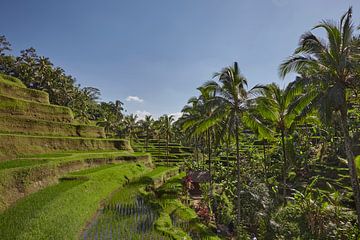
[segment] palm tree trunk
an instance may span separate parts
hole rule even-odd
[[[197,164],[199,165],[199,161],[198,150],[198,145],[197,147],[198,143],[198,140],[196,136],[195,137],[195,152],[196,156],[195,156]]]
[[[263,154],[264,170],[264,177],[266,182],[267,180],[267,164],[266,160],[267,162],[266,147],[266,143],[267,143],[264,138],[263,143]]]
[[[202,136],[202,145],[201,150],[202,156],[201,154],[203,162],[202,164],[202,168],[203,172],[205,170],[206,162],[206,156],[205,158],[206,150],[206,136]]]
[[[208,162],[209,160],[208,164],[209,168],[210,182],[210,190],[211,192],[212,185],[212,181],[211,166],[211,137],[210,132],[211,131],[207,130],[208,147]]]
[[[239,139],[239,130],[238,121],[236,121],[235,137],[236,139],[236,151],[237,169],[237,224],[240,225],[241,221],[241,211],[240,207],[241,203],[240,198],[241,191],[240,174],[240,158]]]
[[[267,141],[263,140],[263,155],[264,163],[266,160],[266,142]]]
[[[167,133],[166,136],[166,151],[167,165],[169,166],[170,165],[169,160],[169,145],[168,147],[169,143],[169,137]]]
[[[145,146],[145,152],[149,151],[148,150],[148,146],[149,136],[149,132],[147,129],[146,133]]]
[[[282,143],[283,159],[284,163],[283,164],[283,198],[285,204],[286,195],[287,175],[287,159],[286,152],[285,139],[285,135],[284,130],[281,130],[281,139]]]
[[[161,148],[160,150],[161,146],[160,139],[160,134],[158,134],[158,154],[160,158],[161,150]]]
[[[226,143],[226,157],[228,166],[230,165],[229,160],[230,143],[230,130],[229,132]]]
[[[354,159],[354,157],[351,146],[351,142],[349,134],[347,118],[347,110],[348,109],[345,108],[341,109],[341,121],[340,123],[343,134],[344,139],[345,151],[347,157],[349,170],[350,178],[353,192],[356,210],[358,223],[358,227],[360,228],[360,193],[359,184],[356,165]]]

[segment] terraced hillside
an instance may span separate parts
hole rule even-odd
[[[180,165],[186,160],[192,158],[193,149],[188,147],[182,146],[181,144],[172,142],[167,145],[165,140],[161,139],[149,139],[147,145],[144,137],[140,137],[134,145],[134,149],[138,151],[142,151],[144,152],[151,153],[153,161],[156,165]]]
[[[51,184],[57,183],[59,178],[68,173],[74,171],[110,163],[119,163],[133,161],[138,161],[150,167],[151,163],[149,155],[133,153],[133,150],[127,140],[105,138],[104,128],[95,126],[79,124],[75,121],[72,111],[68,108],[50,104],[48,94],[41,91],[26,88],[20,80],[6,75],[0,75],[0,213],[6,209],[18,200]]]
[[[106,138],[103,128],[95,126],[78,124],[74,119],[72,111],[68,108],[50,104],[48,95],[43,92],[26,88],[18,79],[0,74],[0,228],[0,239],[88,239],[134,239],[192,239],[193,233],[211,239],[217,239],[212,230],[200,223],[194,211],[181,203],[179,196],[182,191],[182,181],[183,175],[179,175],[179,165],[192,156],[192,150],[175,143],[168,144],[161,140],[150,140],[145,148],[143,139],[135,145],[135,152],[127,140]],[[153,155],[156,165],[168,165],[154,168],[151,155]],[[171,217],[179,215],[176,221]],[[138,213],[132,209],[139,209]],[[165,184],[170,179],[169,183]]]

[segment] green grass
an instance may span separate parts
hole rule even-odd
[[[29,166],[36,165],[44,164],[49,162],[49,160],[42,159],[38,160],[22,159],[18,159],[20,160],[14,160],[10,161],[0,162],[0,171],[6,169],[16,168],[21,167],[25,167]]]
[[[54,182],[58,178],[69,172],[90,167],[94,168],[100,165],[105,165],[111,163],[119,163],[119,161],[137,161],[150,166],[151,164],[151,159],[149,155],[142,153],[132,153],[124,151],[119,151],[115,152],[102,152],[98,153],[94,152],[78,153],[61,153],[37,155],[15,160],[0,162],[0,212],[4,210],[16,200],[28,194],[46,186]],[[35,184],[40,181],[42,185]],[[78,175],[78,172],[73,173]],[[89,169],[88,171],[93,171]]]
[[[104,129],[101,127],[69,123],[56,122],[29,118],[22,116],[0,116],[0,133],[15,134],[35,135],[44,136],[76,137],[99,138],[104,138],[105,136]]]
[[[34,138],[53,139],[51,138],[60,139],[70,139],[87,140],[104,141],[127,141],[129,140],[118,138],[104,138],[106,139],[98,138],[90,138],[66,136],[65,137],[53,136],[46,136],[28,135],[16,134],[4,133],[0,133],[0,136],[14,136],[28,138]]]
[[[144,188],[149,186],[148,180],[151,179],[155,180],[162,179],[165,175],[169,178],[174,174],[178,174],[178,172],[173,172],[174,168],[164,167],[157,167],[126,186],[113,194],[105,203],[102,212],[92,224],[88,227],[84,233],[87,239],[93,239],[94,236],[102,236],[111,234],[113,239],[171,239],[164,236],[154,229],[153,222],[157,217],[157,208],[153,209],[150,205],[139,198]]]
[[[1,239],[77,239],[84,225],[93,215],[97,210],[102,199],[106,198],[111,193],[118,188],[126,183],[129,179],[133,179],[143,174],[148,170],[144,165],[133,163],[116,164],[111,167],[100,167],[99,171],[82,172],[89,180],[64,181],[52,187],[47,188],[39,192],[32,194],[16,203],[13,207],[0,214],[0,231]]]
[[[0,73],[0,81],[7,83],[7,84],[22,88],[26,88],[26,87],[22,82],[22,81],[17,78],[7,75]]]
[[[0,77],[0,94],[5,96],[31,101],[42,103],[49,104],[49,97],[47,93],[46,92],[33,89],[29,89],[24,86],[20,86],[18,83],[11,81],[6,80]]]
[[[132,148],[127,140],[119,139],[84,138],[68,137],[39,136],[11,134],[0,134],[0,151],[3,155],[0,160],[5,160],[12,159],[16,157],[20,157],[25,155],[38,154],[62,152],[73,151],[110,151],[125,150],[132,151]]]
[[[14,98],[10,98],[2,95],[0,95],[0,113],[7,114],[21,115],[38,119],[53,121],[70,122],[74,119],[72,111],[69,108],[61,106],[46,104]]]

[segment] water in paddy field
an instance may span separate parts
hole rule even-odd
[[[157,212],[152,209],[141,197],[136,197],[133,203],[121,203],[121,202],[109,204],[104,207],[101,213],[88,228],[84,233],[83,238],[85,240],[116,239],[137,240],[135,239],[144,240],[167,240],[169,238],[158,233],[154,228],[154,224],[158,217]]]

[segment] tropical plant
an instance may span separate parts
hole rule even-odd
[[[171,141],[172,131],[172,124],[174,121],[174,116],[165,114],[159,118],[160,132],[165,135],[166,145],[166,156],[167,164],[170,165],[169,158],[169,142]]]
[[[125,129],[124,128],[125,133],[129,139],[130,143],[131,145],[135,137],[137,137],[136,132],[137,126],[138,128],[137,119],[137,115],[131,114],[124,117],[124,121]]]
[[[153,131],[153,127],[154,121],[151,115],[146,115],[144,119],[139,121],[139,125],[140,125],[145,135],[145,151],[149,150],[148,149],[149,141],[149,139]]]
[[[237,223],[240,224],[241,220],[241,205],[240,201],[241,187],[241,181],[240,177],[241,171],[240,147],[239,136],[242,116],[247,109],[247,105],[248,93],[246,89],[247,85],[247,80],[240,72],[236,61],[233,66],[227,67],[219,72],[214,74],[214,78],[218,78],[220,84],[213,81],[206,84],[208,86],[215,89],[216,93],[212,101],[218,106],[217,111],[214,115],[215,120],[223,118],[227,120],[227,126],[229,131],[234,133],[236,144],[236,155],[237,177]],[[231,128],[234,131],[230,131]]]
[[[264,130],[266,128],[273,131],[280,136],[280,140],[282,148],[283,166],[283,197],[286,198],[287,182],[287,178],[289,167],[289,157],[287,153],[289,148],[293,148],[291,146],[287,146],[287,140],[294,130],[296,126],[303,116],[302,114],[305,108],[306,108],[313,98],[313,94],[304,94],[303,91],[302,86],[296,82],[292,82],[283,90],[275,83],[264,86],[257,86],[255,89],[259,91],[261,95],[256,98],[256,115],[259,117],[257,122],[259,127],[261,123]],[[263,131],[259,132],[263,134]]]
[[[352,7],[341,17],[339,24],[330,21],[323,21],[312,29],[324,29],[327,35],[326,41],[309,32],[307,32],[301,36],[299,46],[291,57],[281,64],[280,69],[280,73],[281,77],[285,77],[289,72],[296,72],[300,74],[299,81],[313,86],[317,96],[309,106],[316,106],[319,111],[321,118],[325,123],[330,124],[331,120],[337,120],[343,136],[346,154],[351,180],[351,184],[354,196],[358,221],[358,226],[360,226],[360,194],[358,176],[351,144],[351,140],[348,127],[348,104],[347,97],[350,91],[356,86],[359,66],[358,62],[360,55],[359,40],[354,37],[354,27],[352,23]]]

